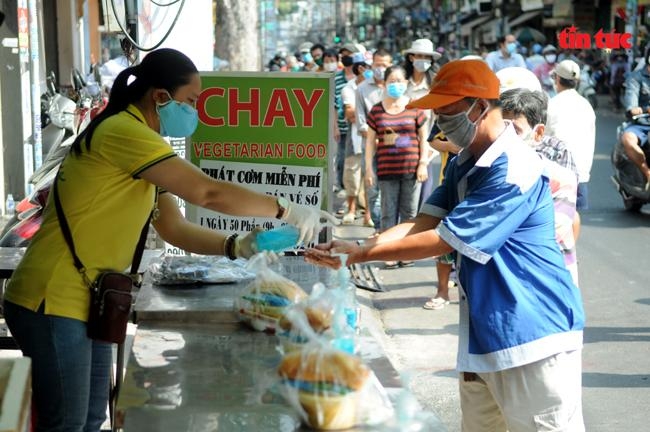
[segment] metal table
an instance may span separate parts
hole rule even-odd
[[[301,430],[299,415],[287,405],[271,384],[278,379],[275,372],[280,359],[276,336],[253,331],[239,323],[234,310],[234,301],[239,291],[247,282],[220,285],[172,286],[153,286],[145,280],[135,304],[137,330],[128,357],[125,376],[115,408],[115,426],[127,432],[206,431],[230,432],[257,431],[280,432]],[[386,356],[380,343],[363,328],[359,340],[360,354],[393,399],[402,391],[398,374]],[[282,257],[278,271],[295,281],[309,293],[315,282],[326,282],[333,276],[330,271],[307,264],[302,257]],[[428,431],[443,431],[444,427],[435,415],[431,414]]]

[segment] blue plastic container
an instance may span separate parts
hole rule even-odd
[[[279,252],[296,247],[299,237],[299,230],[293,225],[286,224],[275,229],[259,233],[256,238],[257,247],[259,251],[268,251]]]

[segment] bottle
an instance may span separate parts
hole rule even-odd
[[[334,288],[339,292],[339,301],[335,309],[333,328],[335,336],[333,343],[334,347],[351,354],[356,354],[358,349],[357,340],[357,336],[359,329],[359,314],[360,310],[356,295],[356,287],[350,283],[350,272],[346,267],[342,267],[335,273],[338,280],[338,287]],[[346,256],[341,259],[345,260]]]
[[[256,241],[257,247],[259,251],[269,251],[278,252],[295,247],[298,241],[299,235],[298,229],[294,226],[289,224],[284,225],[268,231],[264,231],[257,234]]]
[[[8,194],[6,199],[5,208],[5,214],[7,217],[11,217],[14,215],[15,211],[15,204],[14,199],[12,194]]]

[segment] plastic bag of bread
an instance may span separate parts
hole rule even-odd
[[[335,337],[332,327],[337,304],[341,299],[336,291],[327,288],[321,283],[315,284],[308,298],[289,307],[279,321],[279,327],[275,333],[280,343],[280,349],[282,353],[287,353],[300,348],[311,340],[320,337],[331,338]]]
[[[385,422],[393,416],[393,408],[385,391],[371,370],[365,365],[360,357],[330,347],[319,343],[309,343],[300,350],[290,352],[283,357],[278,368],[278,373],[282,380],[283,395],[286,401],[297,410],[305,424],[312,428],[322,430],[336,430],[359,426],[375,425]]]
[[[280,319],[288,307],[308,297],[303,289],[294,282],[273,271],[268,267],[266,254],[257,254],[250,259],[248,269],[254,272],[256,276],[235,299],[235,306],[240,320],[256,330],[261,331],[275,332]]]

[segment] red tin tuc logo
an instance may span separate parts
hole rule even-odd
[[[632,47],[632,35],[629,33],[604,32],[600,29],[592,36],[588,33],[578,32],[576,26],[571,26],[563,29],[558,35],[558,44],[561,49],[589,49],[593,47],[600,49],[628,49]]]

